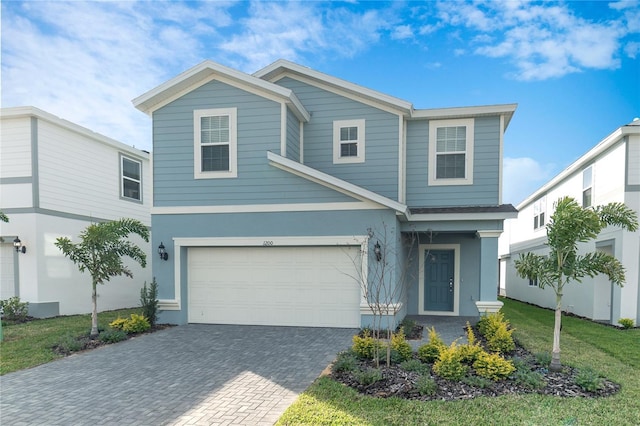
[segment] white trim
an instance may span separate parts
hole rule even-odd
[[[304,165],[304,124],[301,120],[299,123],[299,142],[300,140],[299,147],[299,162]]]
[[[398,116],[398,201],[402,203],[406,203],[406,167],[406,122],[402,116]]]
[[[475,303],[478,310],[481,316],[487,314],[496,313],[503,307],[503,302],[499,301],[476,301]]]
[[[270,247],[323,246],[360,246],[362,261],[361,270],[362,278],[366,281],[368,266],[367,250],[369,237],[365,235],[356,235],[352,236],[273,236],[251,237],[173,237],[174,281],[174,299],[163,299],[159,301],[165,310],[181,310],[181,251],[182,247],[255,247],[268,245]],[[362,304],[362,284],[358,283],[361,293],[361,306]]]
[[[364,119],[355,119],[353,120],[337,120],[333,121],[333,164],[361,163],[365,162],[366,123]],[[348,127],[355,127],[357,130],[358,139],[346,141],[349,143],[356,143],[357,156],[341,156],[341,146],[344,141],[341,140],[341,130]]]
[[[469,119],[429,120],[429,134],[428,183],[430,186],[453,185],[473,185],[474,155],[474,118]],[[448,127],[466,127],[465,166],[465,178],[436,178],[437,152],[436,148],[437,142],[437,129]]]
[[[286,157],[287,153],[287,108],[285,103],[281,103],[281,141],[281,156]]]
[[[497,104],[495,105],[459,107],[414,110],[411,118],[416,119],[443,119],[468,118],[482,116],[486,116],[505,115],[505,131],[517,107],[517,104]]]
[[[347,210],[374,210],[388,208],[372,201],[363,200],[365,201],[325,203],[298,203],[276,204],[258,204],[236,205],[190,206],[179,206],[153,207],[150,214],[157,215],[194,214],[213,214],[238,213],[288,212],[301,211],[324,211]]]
[[[418,315],[459,316],[460,282],[460,244],[421,244],[419,247],[419,298]],[[425,284],[424,279],[425,250],[454,250],[454,296],[453,311],[426,311],[424,308],[424,288]]]
[[[517,218],[519,212],[506,212],[492,213],[486,212],[484,213],[448,213],[426,214],[413,214],[408,217],[409,221],[433,222],[446,221],[455,221],[478,220],[500,220]]]
[[[380,306],[380,311],[384,315],[393,315],[395,311],[396,313],[400,311],[404,305],[402,302],[398,302],[394,303],[390,303],[386,304],[386,308],[383,313],[382,308],[382,303]],[[377,315],[371,308],[366,301],[360,304],[360,315]],[[379,307],[376,307],[377,310]]]
[[[123,199],[138,202],[143,202],[143,165],[141,161],[137,159],[132,158],[127,155],[120,152],[119,154],[120,160],[120,197]],[[139,172],[139,179],[137,180],[129,177],[125,177],[124,172],[124,160],[126,160],[138,164]],[[125,179],[139,184],[139,198],[135,198],[131,197],[125,195],[125,191],[124,184]]]
[[[381,205],[392,209],[406,216],[410,214],[407,206],[368,190],[317,170],[283,157],[271,152],[267,152],[267,158],[273,166],[300,176],[312,181],[333,189],[350,196],[360,199],[368,200]]]
[[[232,108],[199,109],[193,111],[194,149],[194,179],[237,178],[237,108]],[[202,148],[201,139],[201,118],[209,116],[229,116],[229,171],[201,171]]]
[[[504,134],[505,130],[504,121],[504,114],[500,114],[500,124],[499,129],[500,127],[499,142],[499,157],[500,161],[499,166],[499,173],[498,178],[499,176],[498,187],[498,205],[502,205],[503,178],[503,165],[504,159],[503,155],[504,149]]]
[[[479,239],[480,238],[499,238],[500,236],[503,232],[502,230],[479,230],[475,232]]]

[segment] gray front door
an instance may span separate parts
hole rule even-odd
[[[425,262],[424,269],[425,273],[424,282],[425,287],[424,296],[424,309],[427,311],[453,311],[454,291],[454,250],[427,250],[425,254]]]

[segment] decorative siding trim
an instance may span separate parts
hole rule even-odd
[[[459,316],[460,289],[460,267],[461,263],[460,254],[460,244],[420,244],[419,247],[419,290],[418,315],[425,315],[448,316]],[[424,307],[424,278],[425,250],[454,250],[454,292],[453,311],[426,311]]]
[[[500,212],[498,213],[458,213],[436,214],[413,214],[408,217],[408,221],[423,222],[439,222],[444,220],[449,221],[459,221],[482,220],[502,220],[506,219],[517,218],[518,214],[517,212]]]
[[[28,207],[30,208],[12,208],[3,210],[4,213],[9,214],[40,214],[44,215],[49,216],[82,221],[93,223],[98,222],[105,222],[113,220],[100,217],[89,216],[70,213],[54,210],[42,208],[38,207],[39,208]],[[147,224],[147,228],[151,228]]]
[[[499,157],[498,182],[498,205],[502,205],[503,176],[503,165],[504,139],[505,127],[504,114],[500,115],[499,136]]]
[[[368,200],[381,205],[392,209],[406,216],[410,214],[407,206],[363,188],[317,170],[277,155],[271,152],[267,152],[267,157],[271,164],[276,167],[325,186],[347,195],[363,200]]]
[[[256,213],[279,212],[310,211],[360,210],[382,209],[387,208],[375,203],[366,201],[358,202],[311,203],[268,204],[242,205],[202,206],[182,206],[160,207],[153,207],[151,213],[155,215],[196,214],[213,214],[236,213]]]
[[[280,140],[281,148],[281,156],[286,157],[287,153],[287,137],[286,139],[287,133],[287,108],[285,103],[281,103],[281,131],[280,129],[281,135],[281,142]]]
[[[479,239],[480,238],[499,238],[500,236],[503,232],[502,230],[479,230],[475,232]]]
[[[300,141],[299,150],[299,160],[301,164],[304,164],[304,123],[300,120],[299,127],[299,143]]]
[[[399,130],[398,139],[399,146],[398,151],[398,201],[401,203],[406,203],[406,122],[403,117],[399,115],[398,118],[398,132]]]
[[[7,184],[7,185],[14,184],[32,184],[34,181],[32,176],[25,176],[23,177],[16,177],[0,178],[0,184],[4,185]]]
[[[33,116],[30,118],[31,136],[31,155],[32,187],[31,191],[32,195],[32,206],[35,208],[39,208],[40,204],[39,172],[38,147],[38,118]]]
[[[267,251],[270,247],[323,246],[360,246],[362,263],[361,268],[362,277],[365,282],[367,278],[368,264],[367,250],[369,241],[369,237],[365,235],[354,235],[352,236],[294,236],[290,237],[282,236],[248,237],[190,237],[186,238],[180,237],[173,238],[174,266],[174,299],[163,299],[158,302],[165,310],[181,310],[181,277],[182,273],[181,268],[182,263],[181,256],[182,247],[266,247]],[[361,305],[366,304],[361,291]]]

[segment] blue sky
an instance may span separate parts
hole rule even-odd
[[[482,1],[470,2],[197,2],[2,2],[1,95],[2,107],[32,105],[138,148],[151,150],[151,119],[131,106],[131,100],[207,58],[250,74],[281,57],[413,103],[416,109],[513,103],[520,104],[505,136],[503,201],[516,204],[617,128],[640,116],[640,1],[631,1],[565,2]]]

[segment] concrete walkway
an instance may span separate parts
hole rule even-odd
[[[422,340],[411,340],[410,342],[414,350],[423,344],[429,343],[428,331],[433,326],[444,342],[448,345],[457,340],[457,344],[462,344],[467,343],[466,332],[466,326],[467,320],[473,327],[477,322],[479,317],[462,317],[440,316],[423,316],[411,315],[406,318],[415,320],[419,324],[424,325]]]
[[[339,352],[351,346],[351,339],[356,330],[348,329],[207,325],[192,324],[168,329],[0,377],[0,424],[5,425],[216,425],[221,424],[272,425],[301,392],[305,390]]]

